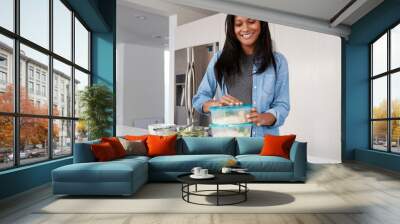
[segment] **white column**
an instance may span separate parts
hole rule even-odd
[[[177,15],[170,15],[169,18],[169,51],[166,51],[164,55],[165,71],[164,69],[165,74],[164,75],[165,95],[164,106],[165,110],[164,115],[164,122],[170,124],[174,123],[175,98],[175,34],[177,26]],[[169,65],[169,69],[168,66],[166,66]]]

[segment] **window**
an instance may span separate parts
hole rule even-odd
[[[395,153],[400,153],[400,43],[400,24],[386,31],[386,32],[370,44],[371,58],[371,77],[370,79],[371,85],[371,149]]]
[[[43,86],[42,84],[42,96],[46,97],[46,86]]]
[[[77,18],[75,18],[75,60],[76,64],[77,64],[86,69],[89,69],[89,33],[87,30]]]
[[[28,70],[29,78],[29,79],[33,80],[34,78],[34,74],[33,67],[31,66],[29,66],[29,72]]]
[[[49,48],[49,0],[34,0],[36,1],[28,0],[20,0],[20,32],[22,36],[39,45],[47,49]]]
[[[0,0],[0,64],[0,170],[9,169],[25,165],[72,155],[75,139],[86,139],[86,126],[79,119],[80,112],[74,113],[80,96],[76,96],[84,87],[89,85],[90,75],[90,33],[86,26],[75,14],[66,1],[58,0]],[[15,88],[15,78],[19,81],[19,87]],[[19,62],[13,59],[19,57]],[[14,21],[20,22],[14,25]],[[17,73],[14,71],[17,65]],[[13,110],[19,108],[18,112]],[[15,90],[19,91],[16,95]]]
[[[33,94],[34,92],[34,86],[33,82],[29,81],[28,84],[28,90],[29,94]]]
[[[53,30],[54,52],[67,59],[71,61],[72,35],[72,25],[71,21],[72,17],[72,12],[59,0],[53,0],[53,18],[54,28]]]
[[[13,69],[11,65],[9,66],[10,61],[6,62],[7,58],[11,59],[13,56],[14,47],[13,40],[5,36],[0,33],[0,58],[2,58],[0,62],[0,101],[0,112],[14,112],[14,83],[12,82],[13,78]],[[4,9],[0,8],[0,13],[2,13]],[[0,7],[1,7],[3,3],[1,0]],[[0,21],[1,19],[3,15],[0,15]]]
[[[14,0],[1,0],[0,3],[0,26],[11,31],[15,30],[14,29],[13,19],[14,15]]]
[[[0,136],[2,136],[2,138],[0,138],[0,170],[8,168],[13,167],[14,163],[14,156],[13,145],[14,131],[13,117],[9,116],[4,116],[0,115]]]

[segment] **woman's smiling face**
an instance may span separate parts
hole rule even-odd
[[[238,39],[242,46],[243,50],[247,53],[252,53],[254,49],[254,47],[260,33],[261,27],[260,22],[257,20],[246,17],[239,16],[235,16],[234,25],[234,31],[237,39]]]

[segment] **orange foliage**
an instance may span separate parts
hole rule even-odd
[[[20,120],[20,141],[20,148],[23,149],[27,145],[46,144],[48,137],[48,118],[43,118],[21,117]],[[41,105],[36,105],[30,100],[25,88],[21,87],[20,90],[20,108],[22,114],[48,115],[48,107]],[[2,147],[9,148],[13,146],[13,116],[0,116],[0,146]],[[13,90],[13,86],[9,85],[5,93],[0,93],[0,111],[5,112],[13,112],[14,103]],[[59,127],[54,123],[53,130],[53,138],[57,138],[59,134]],[[54,110],[54,114],[59,114],[59,110]]]

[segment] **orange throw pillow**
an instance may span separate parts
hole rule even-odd
[[[114,150],[115,154],[117,157],[118,158],[125,157],[126,155],[126,151],[121,143],[118,138],[114,137],[103,137],[101,140],[101,142],[106,142],[110,143],[110,144]]]
[[[265,136],[264,137],[264,144],[262,149],[260,153],[260,155],[265,156],[278,156],[283,157],[287,159],[290,159],[290,149],[294,141],[295,141],[296,135],[287,135],[281,136],[267,135]]]
[[[153,156],[170,155],[175,155],[176,153],[176,141],[177,137],[176,135],[170,136],[163,136],[149,135],[147,138],[148,156],[155,157]]]
[[[136,141],[140,140],[145,142],[147,140],[148,136],[148,135],[135,136],[131,135],[126,135],[124,138],[127,140],[132,141]]]
[[[113,148],[111,144],[107,142],[102,142],[104,143],[94,144],[91,145],[91,149],[97,161],[103,162],[104,161],[109,161],[117,158],[117,157]]]

